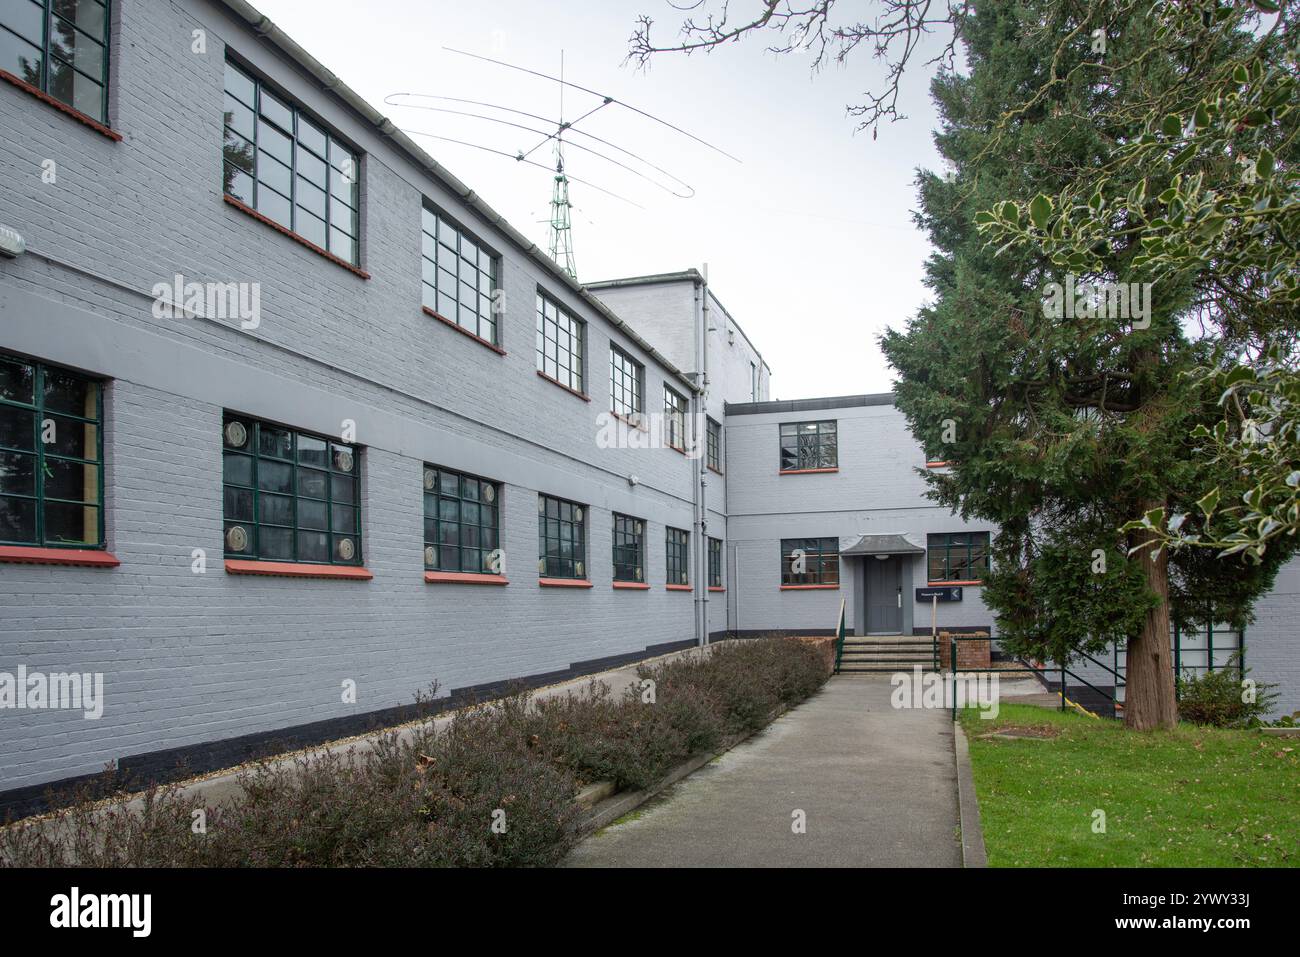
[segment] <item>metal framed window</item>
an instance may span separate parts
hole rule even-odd
[[[538,502],[539,530],[539,573],[542,577],[555,578],[585,579],[585,506],[539,493]]]
[[[359,452],[356,446],[227,412],[223,428],[223,475],[225,556],[232,558],[359,566],[362,562],[359,466]]]
[[[644,412],[644,367],[619,347],[611,344],[610,355],[610,377],[611,411],[627,418],[636,419]]]
[[[1245,668],[1245,653],[1244,630],[1225,623],[1213,623],[1214,610],[1212,601],[1207,606],[1204,618],[1187,631],[1175,622],[1170,623],[1172,668],[1176,684],[1176,693],[1181,695],[1183,682],[1210,672],[1232,667],[1239,670]],[[1113,668],[1119,678],[1118,697],[1123,701],[1127,668],[1127,653],[1126,642],[1118,641],[1113,646]]]
[[[706,423],[706,465],[718,472],[722,472],[722,426],[717,422],[709,418]]]
[[[689,532],[669,527],[666,531],[666,566],[667,572],[666,579],[668,584],[684,585],[689,584]]]
[[[824,421],[785,423],[780,424],[780,471],[786,471],[838,468],[837,421]]]
[[[585,324],[539,290],[537,294],[537,370],[575,392],[583,393],[585,342]]]
[[[953,533],[931,534],[927,536],[928,566],[928,579],[933,582],[952,581],[982,581],[990,567],[989,549],[990,533],[986,532]]]
[[[502,567],[499,560],[500,485],[491,481],[426,464],[423,471],[424,505],[424,561],[426,570],[490,574],[499,573]]]
[[[687,399],[665,384],[664,389],[664,398],[665,420],[664,426],[666,443],[673,448],[684,451],[686,447],[686,425]]]
[[[424,306],[446,320],[495,345],[499,345],[498,326],[494,305],[499,286],[500,258],[471,233],[448,218],[445,213],[426,202],[422,208],[422,301]]]
[[[272,90],[250,72],[227,60],[225,75],[223,192],[317,246],[355,266],[359,261],[359,166],[357,154],[321,124],[307,116],[294,101]]]
[[[708,586],[716,588],[723,587],[722,565],[723,553],[723,541],[709,536],[708,541]]]
[[[83,114],[103,124],[107,123],[109,52],[109,0],[4,0],[0,5],[0,68]]]
[[[613,579],[617,581],[643,583],[645,579],[644,573],[645,561],[645,523],[642,519],[615,513],[613,517]]]
[[[833,537],[825,538],[788,539],[781,540],[782,585],[826,585],[839,584],[839,540]]]
[[[104,548],[103,483],[102,384],[76,373],[11,356],[0,356],[0,543],[49,547]]]
[[[759,380],[759,375],[758,368],[755,363],[750,361],[751,377],[751,401],[758,402],[760,397]]]

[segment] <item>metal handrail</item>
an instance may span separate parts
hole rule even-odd
[[[846,599],[842,598],[840,604],[836,629],[836,649],[834,673],[836,674],[840,673],[841,667],[846,628],[845,626],[846,616]]]
[[[1078,654],[1082,657],[1095,664],[1114,677],[1117,683],[1116,687],[1126,684],[1126,678],[1113,668],[1098,660],[1085,652],[1079,651]]]
[[[1053,668],[1046,667],[1036,668],[1022,661],[1025,670],[1046,677],[1049,672],[1060,672],[1060,685],[1061,711],[1067,710],[1067,704],[1071,703],[1067,697],[1067,676],[1072,678],[1110,701],[1115,711],[1122,706],[1117,695],[1107,693],[1068,669],[1063,663]],[[1000,672],[1007,669],[981,668],[958,668],[957,641],[962,640],[989,640],[989,638],[950,634],[950,673],[953,677],[952,718],[956,720],[957,703],[956,676],[959,670],[970,673],[991,673]],[[1105,668],[1107,667],[1084,653],[1079,653]]]

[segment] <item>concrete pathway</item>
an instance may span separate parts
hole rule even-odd
[[[942,710],[896,710],[891,707],[889,676],[843,675],[833,677],[819,694],[617,824],[589,838],[571,853],[564,865],[577,867],[961,866],[953,736],[949,712]],[[806,814],[806,834],[791,831],[796,809]]]

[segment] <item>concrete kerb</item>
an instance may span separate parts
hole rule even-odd
[[[983,838],[978,802],[970,760],[968,742],[961,724],[957,721],[953,723],[954,754],[957,774],[957,792],[963,866],[967,868],[984,868],[988,866],[986,850]]]

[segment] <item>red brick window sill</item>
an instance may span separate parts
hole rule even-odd
[[[110,552],[96,549],[74,549],[19,546],[0,546],[0,562],[53,565],[95,567],[116,567],[121,564],[120,560]]]
[[[234,560],[226,559],[225,564],[226,573],[233,574],[290,577],[321,578],[359,580],[370,580],[374,575],[365,567],[305,563],[247,560]]]
[[[470,331],[426,306],[422,306],[422,312],[427,315],[442,322],[468,338],[486,347],[502,356],[506,355],[505,350],[494,343]]]
[[[719,476],[723,476],[724,472],[717,468],[711,465],[706,467],[711,471],[719,475]]]
[[[223,199],[227,204],[260,222],[270,227],[324,258],[366,280],[370,279],[370,274],[357,266],[319,246],[273,220],[237,199],[227,194],[223,194]]]
[[[789,470],[779,470],[779,475],[813,474],[836,473],[839,471],[838,467],[832,468],[797,469]]]
[[[647,583],[619,581],[614,581],[611,586],[616,589],[643,590],[648,590],[651,586]]]
[[[510,582],[504,576],[488,574],[426,571],[423,578],[426,583],[451,583],[504,586]]]
[[[962,586],[982,586],[983,580],[953,580],[951,581],[931,581],[927,583],[927,587]]]
[[[692,585],[686,584],[668,584],[664,587],[670,591],[683,591],[688,592],[694,590]]]
[[[926,461],[926,468],[939,468],[951,466],[953,463],[946,461]]]
[[[5,70],[0,70],[0,78],[28,94],[60,111],[107,138],[120,143],[124,138],[121,134],[84,113],[70,106]]]
[[[571,588],[593,588],[591,580],[573,579],[545,578],[539,578],[539,586],[544,587]]]
[[[591,399],[587,394],[574,389],[567,385],[539,370],[536,371],[537,376],[573,395],[590,403]]]
[[[725,592],[726,588],[723,586],[709,586],[708,589],[709,592],[714,592],[718,593]]]
[[[841,587],[837,584],[816,584],[812,585],[781,585],[779,590],[837,590]]]
[[[621,421],[629,427],[642,432],[649,432],[649,428],[644,421],[644,413],[637,413],[633,415],[629,415],[612,410],[610,414],[615,418]]]

